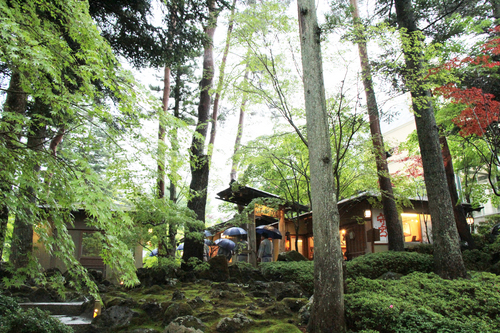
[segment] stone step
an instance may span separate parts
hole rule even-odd
[[[32,302],[28,303],[19,303],[20,306],[25,309],[30,308],[38,308],[47,311],[53,315],[79,316],[85,311],[84,306],[85,302]]]
[[[71,327],[73,329],[74,333],[82,333],[87,332],[87,328],[91,323],[92,319],[84,316],[73,316],[57,315],[53,315],[51,316],[59,320],[64,324]]]

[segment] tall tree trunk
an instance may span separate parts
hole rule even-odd
[[[313,232],[315,236],[314,271],[314,302],[308,326],[308,332],[345,332],[343,278],[342,267],[343,259],[340,245],[339,222],[339,216],[332,169],[332,159],[326,107],[320,44],[320,29],[317,22],[315,4],[314,0],[298,0],[299,27],[301,46],[305,100],[309,149],[312,201],[312,208],[314,216]]]
[[[165,196],[165,185],[166,175],[165,171],[166,161],[166,136],[166,129],[165,125],[169,99],[170,95],[170,76],[171,70],[169,66],[165,66],[164,71],[164,81],[163,98],[162,109],[159,115],[158,145],[158,160],[157,164],[158,174],[157,184],[158,194],[157,193],[159,199],[163,199]],[[168,248],[167,244],[168,242],[166,234],[162,233],[157,235],[158,239],[158,257],[162,257],[167,255]]]
[[[240,147],[243,133],[245,112],[246,108],[246,104],[248,100],[246,92],[244,92],[243,98],[240,107],[240,112],[237,133],[235,141],[233,154],[232,159],[232,165],[230,175],[230,181],[236,180],[237,174],[237,164],[236,155]],[[246,86],[248,79],[249,71],[248,64],[247,64],[244,76],[244,86]]]
[[[159,116],[158,146],[158,178],[157,182],[158,190],[158,198],[165,198],[165,141],[166,143],[165,134],[166,134],[165,121],[168,109],[168,105],[170,94],[170,74],[171,70],[169,66],[165,66],[164,73],[163,106]]]
[[[230,46],[231,35],[233,30],[234,22],[234,16],[235,10],[236,0],[233,0],[226,38],[226,42],[222,60],[220,68],[220,73],[218,83],[216,89],[216,93],[214,101],[212,116],[212,124],[208,151],[209,165],[211,162],[216,135],[219,102],[224,82],[226,62]]]
[[[178,158],[177,153],[179,149],[178,140],[178,135],[177,128],[173,128],[171,131],[172,149],[172,160],[169,178],[170,184],[169,191],[170,199],[173,203],[177,204],[177,185],[176,187],[177,179],[177,160]],[[175,81],[174,96],[175,100],[174,107],[174,117],[180,118],[180,102],[181,96],[180,92],[181,78],[181,68],[179,65],[176,70]],[[169,225],[168,237],[169,241],[169,246],[167,252],[167,256],[174,258],[176,250],[176,238],[178,227],[176,223],[172,222]]]
[[[196,233],[201,233],[204,228],[207,191],[209,172],[209,161],[208,156],[204,154],[205,142],[207,135],[207,130],[209,119],[211,99],[210,90],[212,86],[214,70],[213,49],[213,37],[215,32],[217,21],[217,12],[214,6],[214,2],[212,0],[209,5],[211,20],[204,29],[208,38],[204,48],[203,77],[200,83],[200,99],[198,109],[198,120],[190,149],[190,166],[192,178],[191,180],[189,198],[187,207],[195,212],[196,218],[200,223],[195,225],[189,226],[185,238],[183,257],[183,268],[188,270],[193,268],[187,265],[189,259],[193,257],[203,260],[203,241],[197,238]]]
[[[438,129],[434,115],[430,91],[426,88],[425,73],[422,62],[422,44],[413,13],[411,0],[395,0],[397,18],[402,37],[403,50],[405,57],[406,69],[405,76],[406,82],[411,91],[413,110],[415,114],[415,119],[419,144],[421,153],[426,187],[429,200],[429,208],[432,220],[432,227],[435,250],[434,254],[435,272],[443,278],[451,279],[458,278],[465,278],[467,275],[461,254],[457,229],[455,223],[450,193],[448,189],[439,139]]]
[[[25,206],[16,214],[14,225],[11,247],[11,255],[9,260],[16,269],[23,268],[28,266],[33,249],[33,227],[35,220],[33,209],[37,202],[37,192],[35,188],[37,180],[34,176],[33,184],[25,185],[20,184],[20,194],[25,202]],[[46,138],[46,125],[40,124],[33,116],[27,139],[27,149],[39,152],[43,149],[43,145]],[[48,114],[48,107],[42,104],[39,100],[35,100],[35,113],[40,114]],[[40,164],[33,159],[27,161],[32,164],[33,172],[36,176],[40,170]]]
[[[444,135],[440,135],[440,144],[442,148],[442,153],[446,175],[447,183],[450,194],[453,207],[455,221],[459,235],[462,240],[467,242],[470,249],[475,249],[475,244],[474,240],[471,235],[469,227],[466,220],[466,215],[462,206],[458,202],[458,194],[455,181],[455,176],[453,168],[452,159],[446,137]]]
[[[4,114],[11,113],[24,114],[27,106],[27,95],[23,90],[21,84],[21,77],[20,73],[13,69],[11,76],[6,98],[4,105]],[[11,180],[0,176],[0,194],[1,198],[0,209],[0,262],[2,258],[5,242],[9,214],[8,197],[11,190]],[[12,150],[15,146],[14,142],[18,140],[18,132],[16,128],[15,122],[10,119],[10,116],[4,117],[0,121],[8,123],[8,126],[4,126],[11,131],[0,137],[0,140],[5,141],[6,147]],[[12,161],[5,161],[2,162],[8,164]]]
[[[370,129],[376,162],[378,178],[382,197],[383,211],[385,216],[388,234],[389,244],[389,250],[400,251],[404,251],[404,239],[403,232],[393,192],[382,135],[380,128],[380,124],[378,107],[374,90],[366,42],[366,36],[360,21],[357,0],[350,0],[353,10],[353,16],[361,66],[363,82],[367,103],[370,125]]]

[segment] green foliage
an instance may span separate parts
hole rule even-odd
[[[50,316],[49,313],[36,308],[34,309],[22,310],[12,298],[0,294],[0,333],[7,333],[72,333],[73,329],[67,326],[57,319]]]
[[[434,252],[434,245],[432,244],[428,244],[420,243],[422,244],[413,245],[405,249],[406,251],[411,252],[416,252],[418,253],[432,255]]]
[[[472,250],[467,250],[463,251],[462,256],[465,266],[467,270],[480,271],[487,271],[491,264],[492,259],[492,255],[477,249]]]
[[[445,280],[432,273],[415,272],[396,280],[372,280],[362,277],[354,279],[348,279],[348,292],[345,297],[346,320],[349,328],[355,331],[371,329],[383,332],[495,332],[500,328],[498,318],[500,310],[496,305],[500,299],[500,277],[488,273],[474,274],[471,280]]]
[[[405,252],[385,251],[387,252],[372,253],[361,256],[347,262],[346,271],[347,277],[351,278],[362,277],[373,279],[375,279],[388,272],[399,273],[405,275],[414,272],[433,272],[433,256],[414,252]]]
[[[275,281],[294,282],[301,286],[306,291],[312,293],[314,289],[314,261],[286,262],[277,261],[279,262],[260,263],[259,267],[264,277],[267,279]]]

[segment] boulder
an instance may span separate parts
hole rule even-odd
[[[297,283],[293,282],[278,282],[270,282],[268,290],[269,290],[273,297],[275,297],[278,302],[285,298],[296,298],[309,297],[308,293],[305,292]]]
[[[298,252],[294,250],[293,251],[281,252],[278,256],[277,261],[284,261],[288,262],[295,261],[308,261],[308,259]]]
[[[144,311],[150,318],[154,320],[158,320],[162,317],[165,310],[161,307],[163,306],[157,302],[152,301],[148,301],[141,305],[140,309]]]
[[[163,332],[164,333],[203,333],[203,331],[197,329],[185,327],[185,326],[172,322],[167,326]]]
[[[311,296],[307,304],[302,307],[299,311],[299,319],[302,324],[307,324],[309,320],[313,303],[314,300],[314,296]]]
[[[150,287],[154,285],[165,285],[168,279],[177,277],[174,270],[170,270],[168,271],[164,269],[160,268],[139,268],[137,271],[137,276],[140,282],[142,287]]]
[[[226,317],[220,320],[218,324],[217,325],[216,330],[217,332],[226,333],[231,333],[236,332],[246,326],[253,324],[253,320],[247,317],[242,314],[238,313],[233,316],[233,318]]]
[[[220,282],[224,282],[229,280],[229,272],[227,260],[224,256],[215,256],[208,261],[209,269],[204,271],[197,274],[197,277],[201,279],[207,279],[213,281]]]
[[[113,329],[123,328],[129,326],[131,321],[133,317],[137,317],[139,315],[126,306],[113,306],[107,309],[106,309],[98,316],[93,319],[91,325],[93,332],[106,332]]]
[[[189,316],[183,316],[175,319],[170,323],[173,323],[184,326],[188,328],[193,328],[204,332],[207,328],[205,324],[198,318],[191,315],[187,315]]]
[[[272,318],[281,318],[291,316],[291,311],[289,307],[283,303],[281,302],[275,302],[274,305],[266,309],[265,313],[271,317]]]
[[[200,296],[197,296],[193,299],[188,301],[188,304],[194,309],[201,307],[205,304],[205,303]]]
[[[296,312],[297,312],[304,306],[308,303],[308,300],[304,298],[284,298],[282,301],[291,311]]]
[[[186,298],[185,295],[185,294],[178,290],[175,290],[172,296],[172,301],[182,300]]]
[[[193,310],[189,304],[184,302],[178,302],[170,305],[166,310],[164,314],[164,320],[163,322],[165,326],[178,317],[186,316],[191,315],[193,314]]]

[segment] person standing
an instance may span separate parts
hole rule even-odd
[[[261,263],[262,262],[272,262],[273,258],[273,244],[268,238],[268,234],[266,233],[262,233],[261,237],[261,241],[258,252],[258,257]]]

